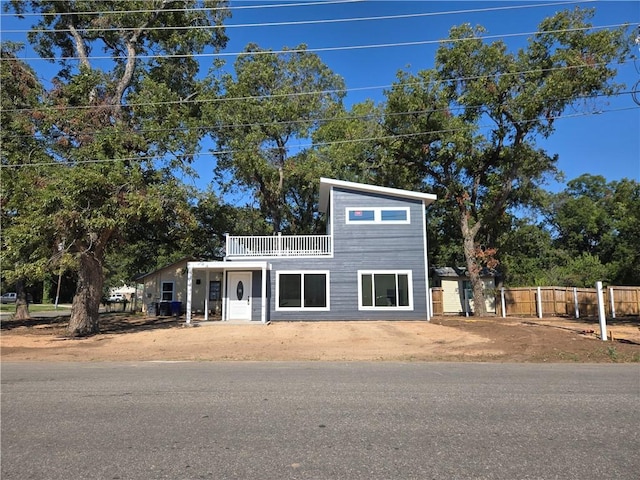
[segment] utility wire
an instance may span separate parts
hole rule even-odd
[[[137,59],[176,58],[207,58],[230,57],[303,53],[327,52],[399,47],[416,46],[446,43],[453,43],[477,40],[487,40],[502,39],[533,35],[557,33],[565,33],[581,31],[610,29],[628,25],[628,23],[565,29],[486,35],[479,37],[414,41],[377,44],[354,45],[330,47],[304,48],[296,48],[276,50],[264,50],[236,52],[220,52],[184,54],[163,54],[151,55],[143,54],[134,56]],[[66,56],[62,57],[19,57],[24,61],[52,61],[57,60],[61,61],[78,60],[79,56]],[[90,60],[126,60],[127,56],[92,56]],[[0,58],[0,61],[6,61],[6,58]]]
[[[192,12],[213,11],[226,11],[256,9],[264,9],[288,7],[300,7],[337,4],[354,3],[360,3],[365,0],[328,0],[324,1],[274,4],[262,4],[235,6],[215,7],[172,8],[124,10],[94,11],[68,12],[44,12],[40,13],[30,12],[26,12],[19,14],[0,14],[0,16],[7,16],[34,17],[61,16],[59,17],[78,15],[88,15],[121,14],[157,13],[160,10],[164,13]],[[586,1],[597,1],[595,0],[583,0]],[[63,2],[68,0],[59,0]],[[115,2],[120,0],[112,0]]]
[[[196,103],[200,104],[221,102],[283,98],[292,98],[310,95],[317,95],[343,93],[368,90],[375,90],[400,86],[406,86],[419,85],[423,82],[408,82],[397,84],[361,87],[315,91],[287,93],[237,97],[222,97],[207,99],[190,99],[152,102],[130,103],[123,104],[122,106],[130,108],[144,106],[158,106],[192,104]],[[442,83],[454,81],[472,81],[486,79],[491,79],[497,76],[517,76],[521,75],[549,73],[554,71],[573,70],[585,68],[593,68],[605,65],[607,63],[597,63],[574,66],[565,66],[542,69],[537,69],[464,77],[456,77],[438,80]],[[1,109],[0,111],[8,113],[30,112],[42,110],[43,107],[36,107],[32,108],[10,109]],[[97,108],[97,105],[77,105],[75,106],[64,106],[65,111],[72,110],[84,110]],[[622,65],[627,62],[618,62],[617,65]],[[11,59],[15,61],[18,59]]]
[[[528,5],[522,5],[499,7],[491,7],[479,9],[456,10],[441,12],[430,12],[407,14],[361,17],[330,19],[272,22],[238,24],[216,25],[165,26],[153,27],[147,27],[143,29],[147,31],[178,30],[193,30],[246,28],[263,27],[308,25],[338,23],[416,18],[446,15],[475,13],[527,8],[544,7],[548,6],[573,4],[576,2],[559,2],[559,3]],[[140,26],[134,26],[130,27],[86,28],[79,29],[85,33],[108,32],[121,32],[138,30]],[[5,30],[5,33],[70,33],[73,29],[57,29],[53,31],[50,29],[30,29],[28,30],[21,29],[17,30]],[[584,0],[587,1],[597,1],[595,0]]]
[[[112,163],[127,161],[131,162],[135,161],[140,162],[144,161],[167,160],[167,155],[162,156],[158,155],[147,155],[149,156],[126,157],[111,159],[79,160],[59,161],[35,163],[10,164],[0,165],[0,168],[34,167],[47,166],[73,166],[87,164]],[[287,148],[290,150],[299,151],[305,149],[315,148],[325,146],[403,138],[444,133],[455,133],[463,129],[446,129],[448,130],[427,131],[404,134],[379,136],[363,138],[339,140],[326,142],[322,142],[292,145]],[[590,116],[606,113],[613,113],[635,109],[638,107],[630,107],[608,110],[601,110],[597,112],[581,113],[554,116],[549,118],[556,120]],[[194,158],[200,156],[208,156],[231,155],[240,151],[246,150],[218,150],[206,152],[177,154],[176,157],[185,158]],[[479,129],[492,128],[491,124],[479,125]],[[539,121],[536,119],[523,120],[522,123]]]
[[[459,106],[447,107],[435,109],[428,109],[389,113],[384,111],[381,115],[385,118],[415,115],[423,115],[442,112],[446,111],[453,112],[464,110],[481,110],[485,105],[464,106],[459,104]],[[287,120],[283,121],[257,122],[225,124],[216,128],[221,129],[230,129],[252,127],[277,126],[282,125],[293,125],[310,122],[308,120]],[[186,126],[184,127],[148,129],[133,130],[131,133],[138,135],[156,133],[181,132],[190,130],[205,131],[214,130],[209,126]],[[337,122],[355,120],[364,120],[376,117],[375,113],[361,115],[349,114],[343,116],[325,117],[311,120],[316,123],[322,123]],[[634,94],[634,91],[625,91],[610,95],[606,95],[602,94],[576,97],[579,99],[594,99],[602,97],[609,98],[613,96],[621,96],[629,94]],[[102,130],[86,131],[82,130],[82,135],[90,135],[99,138],[103,136],[107,136],[111,133]],[[19,138],[33,138],[34,134],[21,134],[19,135],[9,135],[8,138],[16,139]]]

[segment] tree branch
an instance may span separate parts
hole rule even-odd
[[[73,37],[75,45],[76,50],[78,55],[81,66],[86,68],[90,70],[91,66],[88,57],[87,49],[84,40],[75,27],[71,21],[68,25],[70,32]],[[92,88],[89,94],[89,103],[94,103],[96,96],[96,89]]]
[[[129,39],[125,40],[125,44],[127,52],[127,58],[124,71],[122,76],[118,82],[113,100],[114,114],[118,117],[121,110],[124,93],[131,83],[135,68],[136,52],[136,46],[145,29],[154,21],[156,20],[160,13],[166,6],[168,0],[163,0],[160,8],[153,12],[150,18],[134,31],[133,35]]]

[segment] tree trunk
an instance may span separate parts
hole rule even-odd
[[[73,300],[70,319],[68,327],[68,333],[72,336],[86,336],[99,333],[99,308],[102,295],[102,289],[104,281],[101,263],[96,257],[94,252],[86,252],[81,254],[77,286]]]
[[[21,279],[16,282],[16,292],[17,296],[16,303],[16,307],[13,319],[17,320],[21,320],[30,319],[31,317],[28,306],[28,298],[27,293],[24,287],[24,283]]]
[[[473,292],[473,312],[475,316],[484,316],[486,313],[486,307],[482,281],[480,275],[480,270],[476,253],[475,237],[480,227],[480,222],[476,223],[471,229],[469,226],[469,216],[468,213],[461,215],[461,228],[463,236],[464,248],[464,252],[468,274]]]

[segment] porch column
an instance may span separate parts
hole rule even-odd
[[[186,311],[186,324],[191,324],[191,317],[192,295],[192,287],[193,267],[189,262],[187,265],[188,276],[187,274],[187,288]]]
[[[222,273],[222,290],[221,313],[221,321],[225,321],[227,320],[226,315],[227,315],[226,311],[227,301],[226,295],[227,296],[226,290],[227,276],[227,271],[225,268]]]
[[[204,321],[208,321],[209,309],[209,299],[210,277],[210,269],[206,268],[206,283],[204,287],[205,296],[204,309],[205,307],[204,316]]]
[[[266,297],[267,299],[266,290],[266,284],[267,286],[266,278],[267,270],[266,265],[262,267],[261,290],[262,290],[261,295],[261,321],[263,324],[266,323]]]

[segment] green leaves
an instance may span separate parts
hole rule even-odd
[[[306,52],[304,45],[277,54],[261,50],[257,45],[249,44],[245,50],[246,54],[239,57],[235,65],[235,76],[224,75],[219,85],[224,92],[222,98],[205,108],[204,115],[213,126],[210,132],[222,154],[218,154],[217,171],[221,177],[231,173],[235,187],[239,185],[255,193],[263,212],[276,232],[292,228],[302,216],[286,200],[305,197],[304,202],[313,204],[314,197],[309,197],[292,181],[295,171],[307,169],[305,148],[295,145],[311,136],[315,129],[335,112],[343,94],[344,85],[342,79],[330,71],[317,55]]]
[[[552,134],[555,118],[563,113],[567,107],[583,105],[586,98],[609,94],[618,87],[611,82],[615,75],[614,63],[624,61],[629,52],[624,45],[625,28],[592,32],[588,21],[592,13],[586,10],[577,9],[570,12],[561,12],[543,22],[527,48],[510,53],[503,42],[486,43],[483,39],[484,29],[467,25],[451,28],[449,37],[437,51],[435,69],[414,74],[400,73],[397,82],[386,96],[385,127],[397,137],[388,146],[398,165],[403,165],[408,179],[412,176],[433,189],[451,216],[454,211],[461,230],[467,267],[471,273],[480,267],[476,247],[495,248],[502,233],[509,225],[509,212],[520,206],[536,205],[539,201],[541,185],[547,177],[557,175],[556,156],[537,148],[536,141]],[[475,295],[481,296],[481,281],[471,275]],[[437,257],[451,257],[445,245]],[[596,219],[589,217],[594,229],[601,228]]]
[[[136,229],[165,227],[169,235],[176,229],[181,233],[192,220],[185,189],[175,178],[175,172],[186,167],[200,140],[199,131],[192,129],[192,116],[200,114],[186,99],[199,92],[198,65],[191,54],[202,52],[206,46],[215,50],[224,46],[226,39],[223,28],[193,29],[186,26],[220,26],[228,14],[222,2],[180,2],[181,9],[166,1],[86,1],[64,2],[43,0],[28,2],[11,2],[15,11],[47,12],[34,27],[29,37],[38,53],[45,57],[60,57],[61,69],[46,95],[35,95],[36,85],[22,93],[23,102],[32,114],[21,130],[30,128],[30,135],[24,136],[16,124],[8,125],[16,159],[20,138],[33,145],[33,159],[51,164],[45,169],[26,167],[12,170],[7,175],[13,184],[11,208],[5,214],[11,217],[12,235],[8,238],[14,246],[22,245],[16,258],[24,265],[39,265],[60,257],[57,246],[63,244],[66,257],[73,256],[79,279],[71,324],[80,331],[95,331],[107,253],[124,241],[136,238]],[[6,76],[15,84],[30,73],[25,67],[6,71],[17,63],[3,63],[3,85]],[[2,89],[2,108],[15,101],[10,90]],[[105,53],[111,61],[94,58]],[[191,9],[196,4],[212,8]]]

